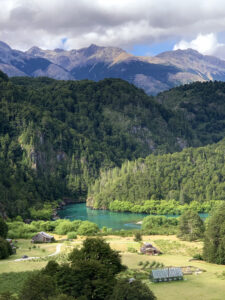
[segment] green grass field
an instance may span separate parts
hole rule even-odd
[[[201,261],[190,261],[193,255],[202,251],[202,242],[187,242],[181,241],[174,236],[148,236],[144,237],[144,241],[148,241],[152,243],[164,253],[158,256],[148,256],[130,252],[131,248],[138,251],[140,248],[140,243],[134,242],[132,237],[107,236],[106,239],[110,244],[112,248],[120,252],[123,263],[129,267],[129,269],[140,270],[141,266],[139,265],[140,261],[144,262],[148,261],[150,262],[155,261],[162,263],[166,266],[190,266],[201,269],[206,271],[196,275],[185,275],[183,281],[179,282],[157,283],[153,283],[148,280],[144,280],[154,292],[158,300],[225,300],[225,277],[220,275],[225,271],[225,265],[219,265],[211,264]],[[51,244],[38,244],[36,248],[32,248],[33,245],[27,240],[18,240],[19,248],[16,255],[14,255],[9,259],[0,261],[0,291],[11,290],[16,293],[29,273],[16,273],[18,272],[31,271],[43,268],[48,261],[43,258],[50,254],[55,252],[57,243]],[[78,239],[71,242],[64,242],[62,249],[62,253],[67,253],[71,251],[73,247],[78,247],[82,245],[82,239]],[[43,257],[42,259],[30,261],[25,261],[15,262],[15,258],[19,258],[23,255]]]

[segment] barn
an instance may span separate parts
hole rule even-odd
[[[31,242],[34,243],[47,243],[52,242],[54,241],[54,237],[44,232],[39,232],[39,233],[32,237],[32,238]]]
[[[150,280],[154,282],[161,282],[172,281],[183,280],[183,274],[182,269],[178,267],[174,268],[170,267],[172,268],[168,268],[152,270],[150,276]]]

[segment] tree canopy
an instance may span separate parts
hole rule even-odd
[[[178,237],[179,237],[185,240],[193,241],[203,237],[204,233],[204,224],[202,220],[196,211],[191,210],[187,210],[180,216],[179,220],[178,233]]]
[[[205,234],[203,253],[203,258],[207,261],[213,263],[221,264],[225,264],[225,205],[224,203],[216,209],[213,213],[211,217],[209,218]]]

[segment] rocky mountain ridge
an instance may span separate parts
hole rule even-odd
[[[145,90],[146,93],[153,95],[176,86],[196,81],[201,81],[216,80],[225,81],[225,61],[212,56],[203,55],[192,49],[171,51],[165,52],[153,57],[140,57],[132,55],[120,48],[112,47],[103,47],[92,44],[89,47],[76,50],[66,50],[60,49],[48,50],[44,50],[37,47],[33,47],[24,52],[13,49],[4,42],[0,42],[0,69],[9,76],[27,76],[34,77],[45,76],[56,79],[69,80],[78,80],[87,79],[97,81],[107,78],[121,78]]]

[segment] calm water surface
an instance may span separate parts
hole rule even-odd
[[[82,220],[87,220],[95,223],[101,228],[105,226],[106,227],[114,229],[140,229],[141,225],[136,224],[137,222],[142,220],[148,214],[140,213],[133,213],[125,212],[127,213],[119,212],[113,212],[106,210],[93,210],[86,207],[85,203],[81,203],[75,204],[68,205],[62,210],[59,213],[60,218],[63,218],[73,220],[77,219]],[[206,214],[201,214],[203,218],[208,216]],[[178,217],[175,215],[168,215],[168,217]]]

